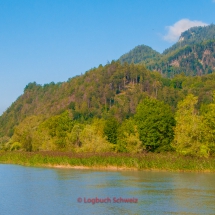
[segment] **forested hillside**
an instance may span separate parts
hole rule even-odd
[[[215,154],[215,54],[214,25],[204,27],[193,28],[183,33],[178,44],[165,51],[162,55],[147,46],[138,46],[123,56],[118,60],[88,71],[83,75],[74,77],[65,82],[41,85],[34,82],[26,86],[23,93],[0,117],[0,150],[49,151],[96,152],[120,152],[133,153],[175,151],[179,154],[206,157]]]
[[[25,88],[23,93],[0,118],[1,140],[1,148],[7,150],[24,150],[28,151],[49,150],[65,150],[94,152],[109,151],[140,153],[144,151],[155,151],[155,152],[175,150],[183,154],[195,154],[199,156],[207,156],[214,152],[214,145],[212,132],[206,139],[201,136],[212,127],[215,134],[213,118],[214,114],[213,92],[215,91],[215,73],[202,76],[188,77],[183,74],[177,75],[171,79],[162,77],[160,73],[147,70],[143,65],[139,65],[116,62],[112,61],[110,64],[93,69],[80,76],[75,77],[63,83],[52,83],[42,86],[35,83],[29,83]],[[198,122],[206,122],[203,125],[199,124],[199,129],[195,137],[181,137],[180,122],[186,130],[196,128]],[[198,121],[193,125],[188,125],[176,116],[180,113],[184,114],[185,119],[190,117],[194,122],[196,117],[202,117],[203,120]],[[190,143],[183,145],[183,138],[191,138],[190,142],[196,144],[195,151],[190,147]],[[183,106],[190,102],[192,111],[187,113],[183,111]],[[178,139],[173,139],[175,134]]]
[[[150,72],[142,65],[126,64],[122,65],[118,62],[113,62],[105,66],[100,66],[87,72],[83,76],[78,76],[68,80],[67,82],[54,84],[54,83],[47,84],[43,86],[35,83],[30,83],[25,87],[23,96],[22,94],[1,117],[1,133],[11,135],[13,127],[20,122],[27,116],[34,115],[44,115],[46,118],[56,114],[59,114],[68,109],[72,112],[74,119],[78,119],[80,118],[87,119],[95,116],[100,117],[108,112],[110,112],[120,120],[134,114],[136,107],[140,100],[149,95],[156,97],[160,92],[160,88],[165,86],[169,82],[162,84],[163,79],[159,74]]]

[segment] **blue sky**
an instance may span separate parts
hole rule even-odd
[[[127,52],[136,46],[142,44],[147,45],[160,52],[172,45],[178,38],[181,32],[192,26],[210,24],[215,22],[215,0],[209,0],[106,0],[22,0],[0,0],[0,78],[1,82],[0,87],[0,115],[22,94],[25,86],[30,82],[36,81],[39,84],[66,81],[73,76],[78,75],[100,64],[104,65],[109,61],[118,59],[121,55]]]

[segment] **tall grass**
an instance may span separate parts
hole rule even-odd
[[[0,152],[0,163],[17,164],[31,166],[64,166],[69,167],[80,166],[92,168],[109,168],[113,167],[118,168],[142,170],[156,170],[179,171],[206,171],[215,172],[215,157],[205,158],[201,158],[184,156],[180,156],[174,153],[158,154],[153,153],[139,154],[134,155],[130,154],[120,153],[81,153],[59,152]]]

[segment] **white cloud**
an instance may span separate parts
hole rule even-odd
[[[192,21],[188,19],[181,19],[173,25],[171,26],[166,26],[166,28],[168,31],[168,33],[162,38],[165,40],[169,42],[176,42],[179,38],[182,32],[186,31],[187,30],[192,27],[199,26],[205,26],[209,25],[201,21],[195,21],[197,20]],[[214,1],[215,3],[215,0]]]

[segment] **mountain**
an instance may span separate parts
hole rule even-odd
[[[135,112],[135,109],[140,100],[147,94],[152,95],[154,91],[152,83],[159,78],[149,71],[142,65],[122,65],[118,62],[113,62],[104,66],[100,66],[87,72],[83,75],[72,78],[66,82],[54,84],[54,83],[46,84],[42,86],[36,83],[30,83],[25,87],[24,92],[3,114],[0,118],[0,136],[12,136],[15,127],[27,117],[32,115],[43,116],[45,119],[63,112],[68,109],[75,120],[83,120],[94,117],[102,117],[107,111],[111,110],[116,117],[120,120],[127,117]],[[137,84],[141,81],[141,85]],[[145,94],[141,92],[147,92]]]
[[[172,46],[164,51],[163,54],[164,55],[181,48],[187,45],[194,45],[200,43],[204,42],[202,41],[215,40],[215,25],[213,24],[203,27],[193,27],[182,33],[177,43]]]
[[[213,90],[215,90],[215,73],[200,77],[187,77],[184,75],[177,75],[172,79],[162,77],[158,72],[153,72],[146,69],[144,65],[138,64],[137,65],[124,63],[123,65],[118,61],[113,61],[105,66],[100,66],[89,71],[83,75],[72,78],[66,82],[60,83],[53,83],[42,85],[35,83],[30,83],[25,87],[24,92],[0,117],[0,143],[6,137],[13,135],[15,127],[21,123],[27,118],[31,116],[36,116],[43,121],[68,111],[72,119],[76,121],[85,122],[95,117],[106,119],[111,116],[115,118],[120,122],[134,115],[136,108],[140,101],[147,97],[157,98],[158,100],[163,101],[171,106],[174,111],[178,102],[185,97],[189,92],[199,97],[198,108],[203,104],[210,103],[213,99]]]
[[[215,89],[215,73],[213,72],[215,68],[215,41],[209,39],[209,36],[202,40],[207,31],[211,38],[214,27],[213,25],[202,28],[193,28],[192,32],[200,32],[200,37],[195,34],[195,38],[196,43],[193,43],[194,36],[191,37],[188,31],[182,33],[183,43],[179,46],[172,47],[164,53],[160,54],[149,47],[144,45],[136,47],[128,53],[122,56],[119,61],[113,61],[107,65],[92,69],[88,71],[83,75],[74,77],[65,82],[40,85],[34,82],[30,83],[26,86],[22,95],[15,101],[11,105],[0,117],[0,150],[1,148],[1,143],[10,143],[10,137],[18,139],[14,137],[14,130],[17,136],[21,132],[23,138],[30,131],[29,128],[36,129],[40,123],[41,134],[48,138],[65,135],[65,125],[64,121],[71,121],[77,125],[74,129],[79,129],[88,123],[94,118],[105,120],[113,118],[119,123],[124,122],[135,114],[138,104],[146,98],[155,98],[169,105],[174,112],[179,101],[183,99],[191,93],[198,97],[198,102],[197,106],[198,110],[213,101],[213,92]],[[47,134],[42,131],[49,125],[49,130]],[[60,122],[59,133],[56,133],[55,128],[57,127]],[[26,145],[30,140],[26,139]],[[56,145],[59,139],[56,139]]]
[[[134,49],[119,58],[120,62],[123,63],[125,62],[132,63],[130,62],[144,64],[150,70],[155,70],[159,72],[166,77],[172,77],[183,72],[187,75],[195,76],[196,75],[211,74],[215,69],[215,25],[211,24],[211,25],[204,27],[194,27],[182,33],[180,37],[178,42],[169,48],[165,50],[161,55],[149,47],[146,49],[144,45],[135,47]]]
[[[159,59],[160,55],[160,53],[159,53],[151,48],[151,47],[144,45],[139,45],[127,53],[123,55],[119,58],[119,61],[122,63],[126,62],[130,64],[131,63],[138,64],[136,63],[144,62],[145,64],[149,63],[152,59],[156,60]]]
[[[150,70],[154,70],[159,71],[159,72],[167,77],[172,77],[177,74],[183,72],[187,75],[195,76],[196,75],[210,74],[211,73],[215,70],[215,40],[212,41],[208,40],[210,41],[206,41],[196,44],[190,45],[186,45],[183,47],[161,56],[159,60],[155,61],[154,60],[147,64],[147,66]]]

